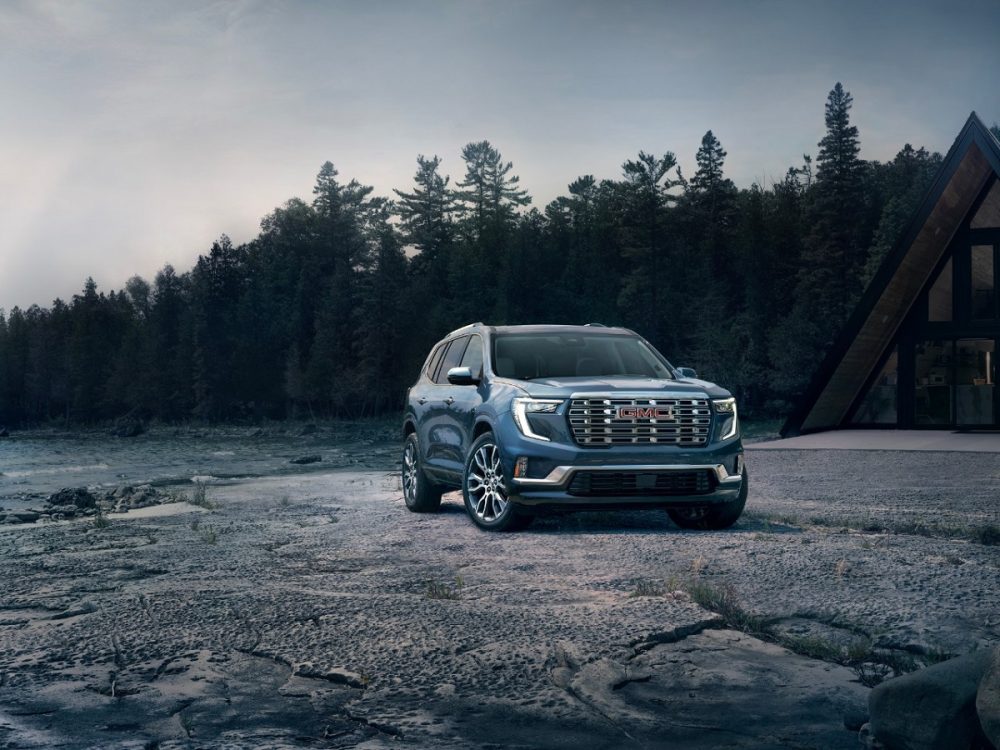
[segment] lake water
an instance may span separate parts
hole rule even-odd
[[[345,468],[389,468],[398,459],[399,445],[388,440],[385,431],[354,430],[349,427],[319,431],[311,435],[257,434],[251,429],[158,431],[132,438],[118,438],[95,432],[76,434],[36,432],[15,433],[11,438],[0,440],[0,507],[15,509],[37,505],[52,493],[64,487],[112,488],[122,484],[189,485],[194,482],[225,483],[246,478]],[[321,456],[322,461],[304,466],[290,463],[293,459],[315,455]]]

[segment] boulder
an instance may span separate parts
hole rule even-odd
[[[982,730],[986,737],[996,748],[1000,748],[1000,645],[993,652],[991,660],[979,684],[976,701],[976,709]]]
[[[862,727],[868,723],[870,718],[866,708],[855,707],[846,711],[843,717],[844,728],[851,731],[860,731]]]
[[[135,417],[123,417],[116,422],[111,430],[111,434],[118,437],[135,437],[145,432],[145,424],[139,419]]]
[[[96,506],[97,502],[97,498],[85,488],[64,488],[55,493],[48,498],[48,504],[56,506],[74,505],[78,508],[92,508]]]
[[[290,460],[290,463],[302,465],[306,464],[310,464],[322,461],[322,457],[319,455],[309,455]]]
[[[11,511],[6,514],[5,523],[34,523],[39,519],[40,515],[38,512],[30,511]]]
[[[886,681],[874,688],[869,697],[870,727],[872,736],[889,750],[967,750],[973,747],[979,735],[979,726],[975,706],[977,687],[989,661],[989,652],[982,651],[936,664],[916,672]]]

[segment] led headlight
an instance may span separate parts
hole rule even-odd
[[[736,435],[738,428],[738,419],[736,402],[735,398],[712,399],[713,407],[720,418],[719,423],[719,440],[725,440],[731,438]]]
[[[530,438],[543,441],[550,441],[547,437],[535,433],[532,429],[527,414],[532,413],[555,413],[563,401],[559,400],[536,399],[530,398],[514,398],[512,406],[512,411],[515,422],[524,436]]]

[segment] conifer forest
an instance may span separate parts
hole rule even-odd
[[[838,82],[825,101],[825,132],[814,154],[787,168],[781,181],[738,188],[726,175],[726,149],[710,129],[701,140],[695,173],[683,175],[668,142],[657,151],[626,155],[618,178],[601,180],[582,173],[549,205],[537,207],[498,143],[471,142],[456,155],[417,156],[413,181],[378,196],[375,190],[323,163],[309,201],[294,197],[262,219],[257,237],[242,245],[220,236],[189,269],[162,268],[151,280],[133,276],[121,290],[102,290],[89,278],[73,299],[0,311],[0,426],[91,424],[126,416],[168,422],[371,416],[397,412],[431,345],[449,331],[467,323],[598,323],[630,327],[648,339],[670,359],[734,391],[749,417],[782,417],[805,386],[886,253],[895,244],[941,163],[941,154],[905,143],[889,162],[861,160],[859,132],[851,122],[852,97]]]

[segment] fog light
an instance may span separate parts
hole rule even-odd
[[[516,461],[514,469],[514,477],[522,477],[527,474],[528,462],[528,458],[524,456],[520,456]]]

